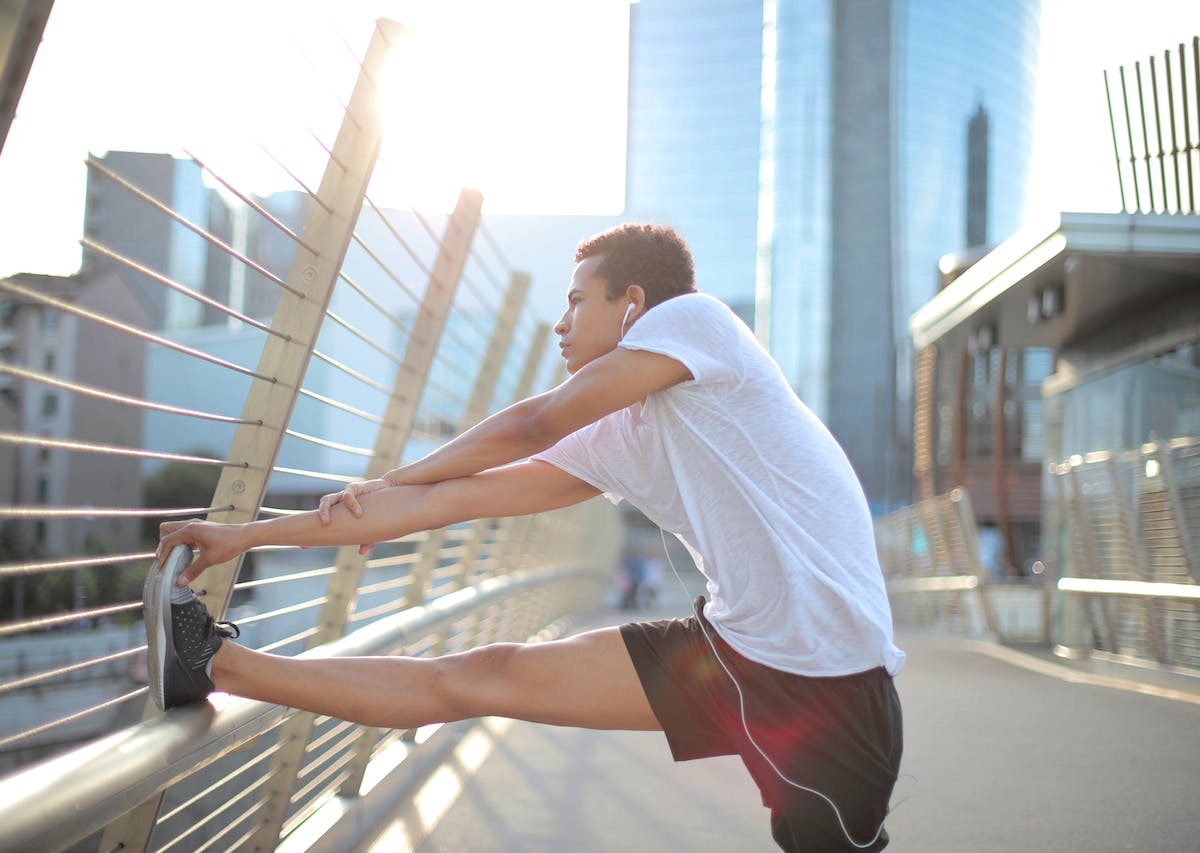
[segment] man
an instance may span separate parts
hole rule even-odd
[[[215,689],[376,726],[401,728],[486,715],[603,729],[663,730],[676,760],[735,753],[741,756],[771,810],[772,835],[783,850],[882,849],[888,841],[882,826],[901,756],[901,713],[891,678],[901,667],[864,496],[846,458],[829,433],[791,391],[779,369],[725,305],[695,290],[691,253],[671,228],[627,224],[581,243],[557,335],[570,379],[492,416],[422,460],[323,498],[318,511],[241,525],[171,522],[162,525],[160,564],[178,543],[197,549],[192,565],[146,590],[153,694],[166,707],[196,700]],[[264,543],[315,546],[374,542],[473,518],[534,513],[577,503],[599,494],[629,501],[683,541],[706,577],[709,599],[688,619],[605,628],[544,644],[497,644],[441,658],[292,659],[259,653],[228,642],[232,630],[214,623],[185,586],[206,568]]]

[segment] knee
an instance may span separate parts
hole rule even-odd
[[[513,662],[521,648],[519,644],[502,643],[490,645],[435,659],[436,667],[431,687],[435,692],[439,703],[450,715],[447,719],[462,719],[493,715],[506,716],[508,711],[507,697],[512,693]]]

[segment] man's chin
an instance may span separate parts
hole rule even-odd
[[[572,352],[563,354],[565,364],[564,367],[567,373],[573,375],[587,363],[587,359],[581,359]]]

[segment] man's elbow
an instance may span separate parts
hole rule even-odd
[[[530,400],[531,405],[524,408],[518,421],[519,439],[527,450],[527,455],[545,450],[557,443],[566,434],[554,414],[552,407],[539,400]]]

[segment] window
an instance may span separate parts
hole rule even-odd
[[[992,410],[995,391],[992,383],[999,378],[999,348],[992,347],[970,356],[970,382],[967,388],[964,402],[966,407],[965,442],[964,454],[967,460],[978,461],[992,458],[994,430]]]
[[[59,323],[59,315],[57,310],[52,308],[45,308],[42,313],[42,322],[43,328],[47,331],[52,331],[57,330]]]
[[[57,414],[58,410],[58,395],[53,393],[45,393],[42,398],[42,415],[46,417],[51,417]]]

